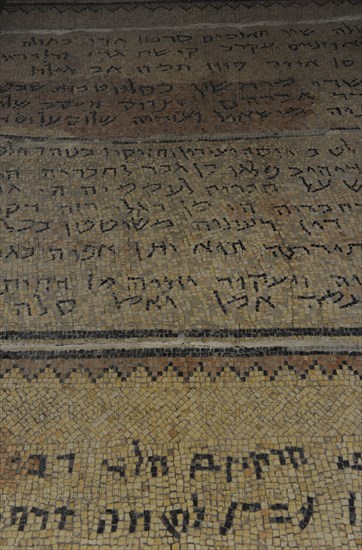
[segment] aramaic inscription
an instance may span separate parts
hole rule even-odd
[[[167,329],[282,327],[359,326],[358,309],[361,296],[361,241],[358,221],[361,213],[359,140],[350,133],[346,136],[296,138],[280,138],[277,144],[271,139],[219,139],[145,143],[90,143],[83,141],[64,142],[44,139],[3,139],[0,146],[1,170],[1,255],[2,269],[0,292],[6,330],[58,328],[83,329],[99,328],[106,329],[158,328]],[[91,313],[96,310],[104,312],[100,326]]]
[[[24,135],[110,136],[176,135],[253,132],[318,128],[354,128],[359,126],[360,118],[361,71],[359,51],[361,47],[361,29],[356,22],[339,22],[322,25],[255,26],[238,28],[130,30],[89,32],[35,33],[3,34],[1,59],[1,124],[8,132]]]

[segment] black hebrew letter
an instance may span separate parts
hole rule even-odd
[[[108,514],[112,515],[111,524],[111,532],[116,532],[118,527],[119,517],[117,510],[111,509],[106,509],[105,513]],[[97,530],[97,534],[101,534],[103,533],[105,529],[106,521],[105,519],[100,518]]]
[[[144,510],[143,512],[139,513],[135,511],[129,511],[130,519],[129,533],[133,533],[136,531],[137,525],[137,520],[143,517],[144,519],[144,525],[143,530],[148,532],[149,530],[150,532],[151,518],[151,514],[149,510]]]
[[[63,507],[58,507],[56,508],[54,513],[59,515],[60,513],[61,517],[58,524],[58,528],[61,530],[65,529],[66,525],[67,517],[74,517],[75,513],[74,510],[70,510],[65,506],[61,506]]]
[[[19,506],[14,506],[12,507],[11,508],[11,525],[15,525],[17,521],[17,514],[22,513],[22,514],[19,521],[18,531],[24,531],[25,526],[27,523],[28,518],[28,514],[27,507]]]
[[[138,440],[134,440],[133,442],[134,450],[136,457],[138,457],[138,461],[136,465],[135,471],[135,475],[137,476],[140,475],[140,469],[144,460],[144,459],[139,447],[139,442]]]
[[[270,520],[271,523],[284,523],[291,522],[292,520],[290,516],[278,516],[274,517],[271,517]],[[288,511],[288,504],[277,503],[270,506],[271,511],[272,510],[281,510]]]
[[[245,511],[256,512],[261,510],[261,504],[259,503],[242,503],[242,510]]]
[[[299,447],[286,447],[286,451],[288,452],[289,458],[294,468],[298,468],[299,466],[298,462],[293,454],[298,453],[300,456],[300,460],[301,464],[306,464],[307,460],[304,455],[304,451],[303,448]]]
[[[161,517],[162,521],[166,528],[175,538],[180,539],[182,532],[187,532],[187,528],[189,524],[189,512],[181,509],[171,510],[169,513],[171,517],[171,522],[167,516],[166,510]],[[182,522],[181,533],[175,529],[179,526],[178,517],[180,514],[182,517]]]
[[[360,525],[361,525],[361,519],[359,516],[359,521],[357,521],[357,512],[360,517],[361,515],[361,507],[362,493],[359,493],[349,492],[348,506],[349,514],[349,522],[351,526]],[[358,498],[359,502],[356,506],[356,500]]]
[[[224,525],[220,526],[220,534],[222,535],[226,535],[228,531],[232,526],[234,520],[235,512],[238,506],[237,502],[231,502],[231,503],[228,509],[225,520]]]
[[[350,492],[349,495],[348,505],[349,509],[349,519],[350,525],[355,525],[356,523],[356,505],[355,507],[356,494],[352,492]]]
[[[120,473],[119,474],[119,476],[123,478],[125,477],[126,467],[125,465],[109,465],[109,461],[106,459],[105,458],[102,462],[102,465],[104,465],[107,467],[107,471],[110,472]],[[120,461],[124,461],[124,458],[119,458]]]
[[[44,478],[45,476],[46,465],[47,457],[46,455],[37,454],[33,454],[29,456],[29,461],[34,461],[35,465],[37,465],[37,468],[29,468],[28,470],[28,474],[34,475],[38,475],[38,477]]]
[[[239,461],[238,459],[231,456],[227,456],[226,463],[226,474],[227,482],[231,482],[232,480],[232,464],[235,463],[237,464]]]
[[[46,529],[47,522],[48,520],[49,512],[45,510],[37,508],[38,507],[32,507],[31,509],[31,513],[34,513],[36,517],[41,517],[42,519],[40,529]]]
[[[249,454],[253,460],[256,476],[257,480],[262,478],[262,470],[260,462],[263,461],[265,465],[269,466],[269,459],[268,454],[264,453],[260,453],[258,454],[253,452]]]
[[[169,467],[168,469],[167,458],[166,456],[151,455],[153,456],[148,457],[148,462],[152,463],[151,464],[151,471],[152,477],[157,477],[158,473],[158,467],[157,463],[159,462],[162,468],[162,476],[164,476],[168,475]]]
[[[197,516],[193,526],[195,528],[199,528],[205,516],[205,507],[199,506],[198,495],[197,493],[193,494],[192,495],[193,509]]]
[[[362,453],[358,452],[353,452],[353,464],[351,464],[349,460],[345,460],[342,456],[339,456],[337,460],[338,469],[344,469],[350,467],[355,470],[362,470]]]
[[[214,458],[212,454],[199,454],[195,453],[192,459],[190,469],[190,478],[195,480],[195,471],[220,471],[220,466],[214,464]],[[207,461],[207,464],[203,465],[202,463],[203,459]]]
[[[69,462],[68,469],[68,473],[72,473],[74,468],[75,453],[70,453],[68,454],[62,455],[58,455],[57,458],[59,460],[68,460]]]
[[[299,523],[299,526],[302,530],[306,528],[310,521],[312,517],[314,509],[314,498],[312,497],[307,497],[307,505],[306,507],[303,505],[300,510],[304,517],[303,518]]]

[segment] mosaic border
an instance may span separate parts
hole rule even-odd
[[[214,382],[226,371],[232,372],[237,380],[245,382],[255,373],[261,373],[265,381],[272,382],[277,381],[279,376],[289,371],[301,380],[308,380],[313,370],[322,375],[329,381],[333,381],[338,375],[338,371],[349,371],[358,381],[362,381],[362,367],[357,356],[362,357],[362,353],[346,352],[331,353],[325,352],[292,352],[280,349],[276,354],[268,352],[268,356],[274,355],[274,358],[263,364],[266,354],[253,350],[249,356],[223,356],[227,358],[233,357],[237,360],[221,364],[220,357],[181,354],[183,350],[173,350],[173,354],[163,354],[162,350],[158,350],[158,355],[146,357],[152,360],[139,364],[136,360],[142,357],[146,359],[145,355],[140,354],[124,355],[117,354],[102,356],[103,363],[98,363],[100,356],[86,354],[81,356],[65,355],[61,353],[43,355],[20,353],[15,357],[13,353],[3,360],[3,365],[0,371],[0,379],[4,379],[6,375],[18,372],[22,378],[30,381],[38,379],[41,374],[52,374],[61,383],[70,378],[74,372],[86,377],[93,383],[99,381],[107,375],[112,373],[122,382],[128,382],[135,373],[144,373],[151,382],[159,382],[168,372],[185,382],[190,382],[197,373],[202,373],[204,377]],[[126,362],[116,363],[117,357],[126,358]],[[65,358],[74,360],[66,364],[61,360]],[[76,357],[80,363],[73,364]],[[306,361],[301,356],[310,357]],[[49,358],[55,362],[48,363]],[[24,364],[17,363],[24,360]]]

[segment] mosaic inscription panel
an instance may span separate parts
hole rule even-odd
[[[2,231],[1,252],[2,271],[0,300],[4,311],[3,330],[168,329],[174,330],[303,327],[355,327],[360,325],[361,272],[359,139],[350,133],[346,136],[296,138],[262,139],[220,139],[142,143],[98,143],[17,139],[1,141]],[[101,318],[94,317],[94,311],[102,312]]]
[[[293,3],[159,3],[8,5],[2,13],[6,25],[1,35],[0,118],[0,282],[1,338],[8,339],[0,353],[1,402],[0,443],[0,548],[72,549],[85,548],[269,549],[280,548],[360,550],[362,543],[361,363],[357,342],[361,324],[361,204],[360,161],[361,31],[355,2]],[[122,343],[122,337],[180,337],[164,348],[150,340]],[[227,343],[191,341],[186,338],[229,337]],[[30,341],[47,337],[78,340],[70,343]],[[262,339],[250,346],[255,336],[268,336],[270,349]]]
[[[217,133],[226,134],[320,128],[354,128],[359,126],[361,114],[360,95],[361,58],[358,54],[361,46],[361,29],[357,23],[339,21],[334,23],[278,26],[225,27],[204,29],[193,28],[107,31],[86,31],[32,34],[27,31],[2,35],[1,72],[2,112],[0,120],[4,131],[22,135],[109,136],[181,135]]]
[[[66,359],[62,358],[3,360],[3,417],[1,457],[3,496],[1,506],[2,548],[49,547],[50,539],[58,548],[63,547],[181,548],[188,547],[215,548],[359,548],[362,507],[359,476],[362,468],[360,446],[360,361],[357,357],[332,355],[241,358],[154,358]]]

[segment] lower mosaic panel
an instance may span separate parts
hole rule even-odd
[[[313,355],[290,355],[247,357],[165,357],[65,358],[55,356],[47,358],[4,359],[1,366],[3,394],[1,444],[2,498],[0,519],[2,530],[0,544],[2,548],[72,549],[81,548],[179,548],[202,549],[253,548],[358,549],[361,543],[362,494],[359,479],[362,467],[360,438],[361,366],[359,356]]]

